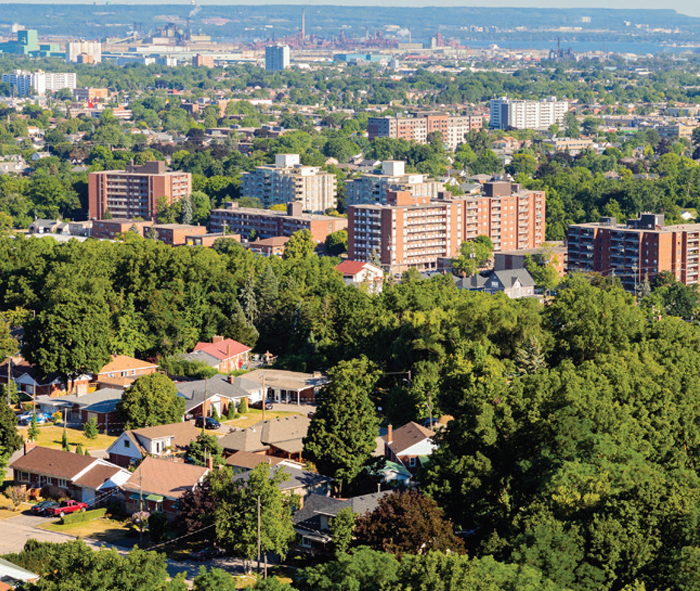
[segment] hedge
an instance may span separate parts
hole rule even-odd
[[[102,508],[94,510],[82,512],[77,512],[65,515],[62,519],[62,524],[75,524],[90,521],[104,516],[107,512],[107,508]]]

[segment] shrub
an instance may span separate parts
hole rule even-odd
[[[62,521],[63,524],[76,524],[94,520],[105,516],[107,512],[107,508],[102,508],[89,511],[71,513],[63,516]]]
[[[241,415],[242,414],[246,413],[248,410],[248,400],[246,397],[242,398],[241,399],[238,407],[238,411]]]
[[[76,446],[75,453],[81,455],[83,454],[83,450],[81,444],[77,444]]]
[[[52,420],[54,424],[58,424],[62,422],[63,418],[63,416],[61,412],[60,411],[56,411],[52,416]]]
[[[168,525],[168,519],[164,512],[153,512],[148,519],[148,527],[151,540],[156,543],[162,540]]]
[[[235,403],[231,402],[228,406],[226,415],[228,420],[231,420],[237,417],[234,416],[237,414],[236,410]]]
[[[98,430],[96,417],[92,416],[84,425],[84,434],[88,439],[93,440],[97,438],[99,433]]]
[[[10,488],[6,491],[6,495],[12,504],[12,510],[17,510],[19,506],[22,502],[26,500],[27,493],[23,488],[18,486],[15,486]]]
[[[220,421],[220,417],[216,407],[212,407],[212,411],[211,416],[214,420],[219,421]]]
[[[64,429],[62,436],[62,450],[65,451],[70,451],[70,447],[68,439],[67,433]]]
[[[133,513],[131,517],[131,521],[132,525],[138,527],[142,525],[145,527],[147,527],[150,515],[150,513],[146,511],[137,512]]]

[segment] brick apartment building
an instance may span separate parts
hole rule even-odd
[[[192,57],[192,67],[206,67],[211,68],[215,67],[214,62],[214,55],[209,55],[197,54]]]
[[[386,203],[386,195],[388,190],[399,191],[407,191],[414,195],[421,195],[436,198],[438,193],[445,190],[444,184],[440,182],[431,180],[427,174],[406,174],[404,161],[383,161],[382,166],[382,172],[364,174],[360,178],[348,180],[346,184],[346,197],[348,205],[357,204],[367,204]]]
[[[388,191],[386,205],[351,205],[348,210],[348,258],[352,260],[368,261],[373,249],[379,257],[383,266],[391,272],[400,272],[412,267],[422,270],[436,269],[439,258],[457,256],[463,242],[485,234],[493,240],[495,251],[535,248],[544,243],[545,193],[540,191],[522,191],[519,185],[501,181],[485,183],[483,195],[453,198],[449,192],[441,193],[437,199],[424,196],[415,196],[405,191]]]
[[[688,224],[664,226],[664,215],[646,213],[635,219],[628,220],[626,224],[618,224],[615,218],[603,217],[596,223],[569,225],[567,248],[568,270],[597,272],[607,276],[613,274],[620,279],[625,289],[632,290],[646,276],[651,282],[661,271],[669,271],[678,280],[687,285],[698,282],[698,252],[700,236],[700,224]]]
[[[285,204],[293,202],[301,202],[303,211],[316,212],[322,212],[328,209],[335,208],[337,204],[337,179],[335,175],[326,172],[317,167],[300,165],[299,154],[277,154],[274,166],[262,166],[251,172],[242,175],[242,195],[259,198],[266,208],[276,204]]]
[[[169,205],[192,193],[192,178],[190,173],[180,172],[167,172],[164,162],[151,161],[141,166],[129,164],[124,171],[115,170],[90,173],[88,182],[89,198],[89,211],[91,219],[102,220],[107,210],[116,218],[135,218],[152,219],[156,212],[158,197],[166,196]]]
[[[147,229],[153,225],[153,221],[135,220],[124,218],[114,218],[107,220],[99,220],[94,222],[91,231],[91,237],[99,239],[114,239],[117,235],[127,233],[125,232],[134,231],[144,238]]]
[[[478,115],[455,115],[438,112],[427,112],[423,113],[416,113],[406,117],[372,117],[368,119],[368,138],[371,140],[382,137],[398,139],[404,139],[424,144],[428,142],[428,134],[435,132],[441,132],[444,143],[453,150],[464,141],[464,136],[472,130],[480,130],[483,125],[483,118]]]
[[[239,207],[237,203],[227,201],[223,208],[211,210],[210,230],[213,234],[223,232],[225,224],[227,234],[238,234],[246,239],[253,229],[259,238],[263,239],[279,236],[290,236],[297,231],[307,229],[311,231],[314,241],[321,244],[329,234],[348,227],[348,219],[339,217],[302,213],[302,205],[298,202],[287,204],[287,213],[254,208]]]

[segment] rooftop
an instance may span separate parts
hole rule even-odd
[[[15,461],[11,467],[16,470],[38,473],[59,478],[70,480],[96,462],[96,458],[44,447],[36,447]]]
[[[176,499],[182,497],[186,492],[191,491],[194,487],[208,472],[207,468],[184,463],[150,457],[146,457],[129,479],[123,486],[124,489],[133,492],[140,492],[159,495]]]
[[[394,453],[399,454],[408,449],[417,443],[431,438],[435,436],[435,432],[414,422],[410,422],[397,429],[393,430],[392,440],[388,442],[388,435],[385,436],[385,440]]]

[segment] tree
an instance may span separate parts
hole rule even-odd
[[[240,401],[238,408],[238,412],[241,414],[245,414],[248,410],[248,401],[247,397],[243,397]]]
[[[389,494],[380,499],[378,506],[374,511],[358,517],[355,531],[357,544],[368,546],[376,550],[385,551],[400,557],[406,554],[420,554],[433,550],[441,552],[464,553],[464,543],[455,535],[453,525],[445,516],[444,512],[435,501],[415,489],[402,492]]]
[[[284,258],[288,260],[303,260],[309,258],[314,252],[316,246],[311,233],[309,230],[300,230],[293,233],[285,247],[284,254]]]
[[[117,405],[117,411],[125,429],[131,429],[172,423],[181,422],[185,408],[185,400],[177,395],[177,390],[174,383],[165,375],[157,373],[140,376],[124,393]]]
[[[237,581],[230,574],[219,568],[213,568],[209,570],[204,566],[200,566],[199,573],[195,578],[192,587],[194,591],[235,591],[237,588]]]
[[[84,434],[88,439],[93,440],[98,437],[98,433],[97,420],[93,415],[84,425]]]
[[[576,139],[580,138],[580,129],[578,121],[574,113],[572,112],[567,112],[564,118],[564,124],[566,127],[566,135],[571,138]]]
[[[348,247],[348,234],[346,228],[329,234],[326,238],[325,243],[325,249],[327,254],[334,256],[338,256],[346,252]]]
[[[31,441],[36,441],[39,435],[39,430],[36,417],[36,413],[33,413],[32,417],[28,431],[28,436]]]
[[[194,211],[193,210],[193,204],[190,196],[188,194],[182,198],[181,203],[181,224],[188,225],[192,224]]]
[[[331,537],[336,554],[344,554],[348,552],[353,539],[353,535],[355,528],[355,516],[350,506],[340,510],[330,521],[330,527]]]
[[[486,266],[491,259],[493,251],[493,244],[489,237],[483,236],[477,236],[474,240],[463,242],[460,249],[460,256],[453,260],[452,264],[454,272],[463,277],[468,277],[476,274],[478,270]]]
[[[538,289],[542,290],[546,295],[558,285],[560,281],[560,277],[557,269],[558,261],[558,257],[553,251],[552,245],[544,245],[541,253],[537,255],[533,256],[528,253],[525,257],[525,262],[526,268],[532,277]]]
[[[369,396],[381,375],[375,366],[365,356],[348,361],[342,361],[329,371],[329,382],[320,392],[320,402],[310,424],[307,435],[304,439],[305,456],[315,463],[321,473],[333,476],[341,489],[356,478],[376,447],[377,432],[379,423],[374,406]]]
[[[13,453],[22,447],[23,439],[16,429],[17,422],[17,418],[8,404],[0,400],[0,485],[4,479],[6,467],[10,457]]]
[[[197,465],[202,466],[207,466],[207,460],[211,458],[214,468],[224,463],[223,451],[218,441],[218,437],[212,434],[202,433],[195,440],[190,443],[187,457]]]
[[[255,327],[258,319],[258,309],[255,285],[255,277],[251,269],[247,276],[244,285],[241,290],[240,297],[240,304],[247,322],[250,327]]]
[[[13,338],[10,329],[10,324],[8,320],[6,320],[4,316],[0,315],[0,362],[4,362],[6,358],[17,353],[19,346],[17,340]]]
[[[62,451],[70,452],[70,446],[65,428],[64,429],[62,435],[62,440],[61,445]]]
[[[209,472],[203,481],[199,483],[191,490],[186,491],[179,501],[178,508],[178,514],[176,522],[177,529],[183,534],[190,534],[213,526],[214,522],[214,514],[217,504],[213,494],[210,481],[214,472]]]

